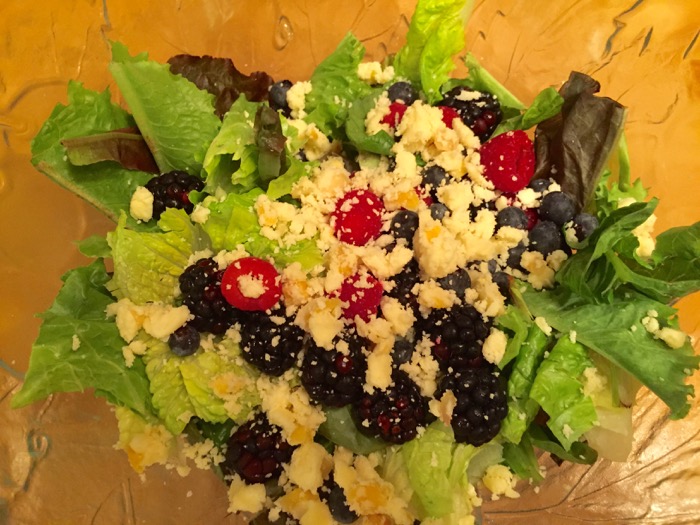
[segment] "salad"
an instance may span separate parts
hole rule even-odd
[[[137,472],[162,462],[185,474],[192,466],[215,469],[229,486],[230,510],[285,523],[470,523],[483,485],[495,496],[516,497],[515,480],[541,481],[537,450],[562,460],[590,464],[601,457],[624,462],[632,442],[631,411],[637,389],[643,384],[668,405],[671,419],[685,417],[693,391],[686,381],[700,365],[687,335],[679,329],[673,302],[700,288],[698,224],[652,235],[656,202],[631,175],[623,131],[625,107],[599,95],[596,80],[575,72],[560,89],[546,88],[526,107],[467,53],[467,77],[451,78],[455,57],[463,53],[468,1],[426,0],[418,3],[403,48],[384,63],[363,62],[363,44],[349,34],[305,82],[276,81],[265,73],[241,74],[228,59],[179,55],[162,65],[113,42],[110,70],[129,110],[75,82],[68,86],[69,104],[57,106],[32,144],[35,167],[98,207],[117,224],[110,234],[81,241],[81,251],[96,261],[68,273],[53,305],[45,312],[24,384],[12,403],[20,407],[55,393],[90,389],[116,407],[121,447]]]

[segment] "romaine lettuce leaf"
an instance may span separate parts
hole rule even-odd
[[[192,223],[185,211],[171,208],[162,214],[158,224],[162,231],[158,232],[139,232],[128,229],[126,225],[126,217],[123,213],[116,228],[107,238],[113,254],[114,270],[112,289],[119,297],[127,297],[137,304],[143,304],[147,302],[171,302],[174,298],[179,276],[187,266],[190,255],[194,252],[209,247],[209,240],[200,226]]]
[[[110,218],[116,221],[120,210],[128,209],[131,196],[137,187],[146,183],[153,176],[148,173],[124,169],[116,163],[104,162],[88,166],[75,166],[68,160],[65,147],[61,144],[62,140],[111,131],[127,127],[134,126],[134,121],[128,113],[111,102],[109,90],[99,93],[86,89],[79,82],[69,82],[68,87],[68,105],[57,105],[32,142],[32,162],[36,168],[60,185],[84,199]]]
[[[387,156],[391,154],[391,150],[394,144],[394,139],[388,133],[383,130],[373,135],[366,134],[365,121],[368,112],[375,106],[377,98],[381,95],[381,90],[375,90],[375,92],[354,102],[348,113],[348,119],[346,123],[345,128],[348,138],[353,145],[360,151],[365,151]]]
[[[182,76],[171,73],[168,65],[147,60],[144,54],[132,58],[123,45],[115,42],[111,45],[113,55],[110,70],[127,104],[161,171],[182,170],[199,176],[206,149],[219,131],[220,121],[214,112],[213,97]]]
[[[127,407],[145,417],[153,412],[148,381],[143,363],[136,361],[131,368],[127,368],[121,350],[124,343],[113,320],[106,318],[105,309],[113,300],[105,286],[109,279],[102,260],[97,260],[88,266],[69,271],[63,278],[64,283],[53,304],[42,316],[43,320],[38,337],[32,348],[29,366],[22,389],[12,398],[12,407],[24,406],[56,392],[80,392],[90,388],[95,388],[95,394],[106,398],[113,404]]]
[[[387,448],[387,443],[381,440],[367,436],[358,430],[352,418],[349,407],[343,407],[341,408],[326,408],[324,411],[326,418],[319,428],[319,433],[328,439],[336,445],[345,447],[354,453],[366,455],[373,452]]]
[[[115,162],[127,169],[157,174],[159,171],[152,154],[138,128],[121,129],[61,140],[61,144],[66,148],[66,153],[71,164],[78,166],[92,165],[104,161],[110,161]]]
[[[574,342],[567,336],[563,336],[556,343],[538,369],[530,391],[530,397],[539,404],[549,416],[547,425],[568,452],[572,444],[585,432],[592,428],[597,421],[597,417],[593,400],[583,393],[583,373],[585,369],[593,367],[593,362],[588,355],[587,351],[580,343]]]
[[[531,480],[536,483],[544,479],[539,467],[538,459],[528,433],[524,433],[519,443],[505,443],[503,447],[503,456],[505,464],[521,479],[527,480]]]
[[[312,88],[310,93],[306,96],[305,107],[307,114],[304,120],[315,125],[326,134],[341,138],[345,122],[348,117],[348,107],[357,99],[368,95],[372,89],[367,83],[359,79],[357,69],[364,55],[365,49],[362,43],[352,34],[347,34],[334,51],[317,66],[310,79]]]
[[[289,156],[290,165],[286,172],[281,175],[270,182],[266,192],[267,196],[273,200],[277,200],[281,197],[290,194],[293,186],[299,179],[310,174],[315,167],[318,166],[318,162],[303,162],[294,156]]]
[[[572,443],[570,450],[566,450],[556,439],[548,428],[532,424],[528,430],[527,436],[534,447],[538,448],[553,455],[560,460],[580,464],[594,464],[598,457],[597,452],[585,443],[581,441],[576,441]]]
[[[415,85],[421,87],[429,103],[438,102],[442,97],[440,88],[449,78],[449,74],[455,67],[453,57],[465,47],[465,26],[473,5],[473,0],[426,0],[419,1],[412,16],[404,47],[396,54],[394,65],[397,76],[407,78]]]

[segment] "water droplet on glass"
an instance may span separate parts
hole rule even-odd
[[[281,50],[285,48],[293,38],[294,34],[290,20],[285,15],[280,16],[274,36],[274,45],[276,49]]]

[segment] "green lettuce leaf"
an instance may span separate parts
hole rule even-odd
[[[700,357],[695,355],[689,342],[680,349],[672,350],[665,343],[646,331],[641,321],[651,311],[656,311],[661,321],[670,319],[678,313],[671,307],[648,298],[630,293],[628,299],[616,300],[609,304],[597,304],[588,302],[563,286],[550,291],[537,292],[527,287],[522,295],[530,312],[535,316],[543,316],[551,327],[565,334],[575,331],[577,341],[608,359],[638,379],[671,408],[671,419],[682,419],[689,411],[688,397],[693,395],[694,387],[685,383],[686,377],[699,367]]]
[[[520,353],[521,347],[524,343],[528,335],[532,322],[522,310],[514,305],[509,305],[506,309],[505,313],[499,316],[496,320],[499,328],[509,330],[509,335],[506,350],[498,365],[502,369],[515,358]]]
[[[327,419],[322,423],[318,432],[336,445],[345,447],[356,454],[366,455],[373,452],[387,448],[387,443],[381,440],[369,437],[359,432],[352,418],[349,407],[344,407],[340,408],[326,408],[324,411]]]
[[[578,441],[572,443],[570,450],[566,450],[556,439],[546,427],[541,427],[534,424],[528,429],[527,437],[534,447],[538,448],[555,456],[561,460],[579,464],[594,464],[598,457],[598,453],[584,442]]]
[[[179,276],[187,266],[190,255],[194,252],[209,247],[209,240],[200,226],[192,223],[184,210],[166,209],[158,222],[161,232],[140,232],[127,229],[125,213],[120,219],[116,229],[107,235],[107,239],[112,250],[114,263],[113,290],[120,297],[127,297],[137,304],[143,304],[147,302],[172,302],[174,298]]]
[[[418,2],[411,20],[404,47],[399,50],[394,61],[396,76],[409,79],[415,86],[420,86],[431,104],[438,101],[442,98],[440,91],[441,86],[448,81],[450,73],[455,67],[453,57],[464,49],[465,43],[464,29],[473,5],[473,0],[426,0]]]
[[[544,479],[539,467],[538,459],[531,440],[529,434],[525,433],[522,437],[519,443],[505,443],[503,447],[503,458],[505,463],[520,479],[531,480],[536,483]]]
[[[394,139],[388,133],[383,130],[373,135],[366,134],[365,121],[366,117],[369,111],[374,108],[377,99],[381,94],[381,90],[375,90],[375,92],[354,102],[348,113],[348,119],[346,123],[345,128],[349,141],[356,147],[358,151],[365,151],[387,156],[391,154],[391,150],[394,144]]]
[[[492,137],[509,131],[518,130],[527,130],[543,121],[553,117],[559,113],[563,104],[564,100],[554,88],[546,88],[535,97],[531,105],[522,113],[502,121],[494,131]]]
[[[127,369],[121,349],[124,344],[114,321],[106,318],[105,309],[113,300],[105,286],[109,279],[102,261],[98,260],[88,266],[69,271],[63,278],[64,283],[53,304],[42,316],[43,320],[38,337],[32,348],[29,366],[22,389],[12,398],[12,407],[24,406],[57,392],[80,392],[93,387],[96,395],[104,397],[113,404],[127,407],[145,417],[152,413],[148,381],[143,363],[137,362]]]
[[[581,435],[594,426],[597,421],[597,417],[593,401],[590,397],[583,394],[583,371],[594,366],[585,348],[579,343],[571,341],[569,337],[563,335],[551,350],[550,354],[539,367],[530,391],[530,397],[539,404],[546,413],[550,416],[547,425],[568,452],[573,444]]]
[[[334,51],[317,66],[310,79],[312,88],[305,101],[305,111],[309,114],[303,119],[310,123],[314,123],[323,133],[337,137],[342,136],[342,131],[348,116],[348,107],[357,99],[367,95],[373,90],[367,83],[359,79],[357,69],[364,55],[365,49],[362,43],[352,34],[347,34]]]
[[[255,118],[255,139],[258,150],[258,169],[261,187],[267,189],[271,181],[287,171],[289,164],[286,153],[286,138],[283,132],[279,113],[266,105],[260,105],[257,110]]]
[[[112,43],[113,56],[110,70],[129,108],[161,171],[183,170],[196,175],[200,173],[205,152],[219,130],[220,121],[214,112],[213,97],[182,76],[171,73],[169,66],[147,60],[144,54],[132,58],[122,44]]]
[[[464,62],[468,69],[468,76],[464,79],[456,80],[442,89],[448,89],[456,85],[465,85],[475,90],[489,92],[496,96],[500,105],[503,110],[505,119],[519,115],[522,111],[526,110],[526,106],[512,93],[482,66],[473,54],[467,53]]]
[[[111,249],[105,237],[97,234],[89,237],[77,243],[80,253],[87,257],[96,258],[111,258]]]
[[[70,82],[68,86],[68,105],[57,105],[32,142],[32,162],[36,168],[60,185],[84,199],[113,220],[117,220],[120,210],[128,209],[131,197],[136,188],[145,184],[153,176],[148,173],[126,169],[113,162],[102,162],[88,166],[74,166],[69,160],[61,141],[134,126],[134,121],[128,113],[111,102],[109,90],[99,93],[86,89],[79,82]]]
[[[105,132],[79,137],[63,139],[61,143],[66,149],[66,153],[71,164],[78,166],[92,165],[104,161],[110,161],[115,162],[127,169],[136,170],[157,174],[159,171],[152,154],[143,137],[136,128],[128,128]]]
[[[281,175],[270,182],[266,192],[267,196],[272,200],[278,200],[279,198],[290,194],[293,186],[302,177],[310,175],[313,169],[318,166],[318,162],[303,162],[294,156],[289,156],[288,159],[290,163],[289,168]]]

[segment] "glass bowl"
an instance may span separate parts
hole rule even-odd
[[[414,1],[331,1],[119,0],[27,3],[21,0],[5,0],[0,9],[0,130],[0,308],[0,523],[30,524],[242,523],[242,518],[228,514],[225,487],[212,472],[195,470],[187,479],[163,468],[152,468],[142,477],[132,471],[123,452],[113,449],[118,434],[115,420],[106,404],[89,393],[57,395],[24,409],[10,411],[9,400],[20,384],[40,322],[34,315],[48,307],[60,285],[59,277],[69,268],[86,263],[72,242],[112,228],[108,219],[34,170],[30,163],[29,143],[56,103],[65,102],[67,81],[74,78],[94,90],[110,85],[108,41],[117,40],[162,62],[177,53],[231,57],[242,71],[266,70],[276,78],[304,79],[350,30],[367,45],[366,59],[379,60],[401,47]],[[467,46],[493,74],[526,103],[544,86],[559,86],[573,69],[589,74],[602,83],[602,92],[629,107],[627,134],[634,171],[661,201],[657,231],[700,220],[694,192],[700,189],[700,107],[700,3],[683,0],[556,2],[540,0],[477,0],[467,30]],[[543,456],[548,475],[539,489],[522,484],[520,498],[485,502],[481,512],[483,524],[549,524],[610,523],[700,524],[700,405],[694,400],[688,419],[669,423],[665,407],[642,390],[635,418],[636,436],[628,464],[600,461],[593,467],[558,465]],[[700,296],[680,301],[681,326],[693,336],[700,336]]]

